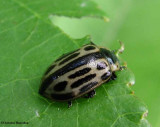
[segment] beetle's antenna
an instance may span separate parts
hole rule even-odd
[[[118,50],[115,51],[116,56],[118,56],[120,52],[121,54],[124,50],[124,45],[120,40],[119,42],[121,46]]]

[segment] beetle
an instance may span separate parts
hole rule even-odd
[[[121,46],[120,49],[111,51],[112,50],[106,49],[108,48],[99,47],[92,42],[88,44],[87,44],[76,50],[69,53],[63,55],[53,62],[53,63],[47,70],[44,75],[42,79],[42,82],[39,90],[39,94],[43,96],[52,100],[59,101],[64,101],[68,102],[68,107],[71,107],[72,103],[71,101],[82,96],[84,96],[87,98],[91,98],[96,94],[95,89],[104,83],[108,82],[112,80],[115,80],[117,76],[116,76],[115,72],[117,71],[124,70],[122,69],[126,67],[124,66],[120,66],[120,63],[118,58],[118,54],[123,52],[124,48],[124,46],[122,42],[120,42]]]

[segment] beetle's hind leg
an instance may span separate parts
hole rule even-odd
[[[87,95],[88,96],[83,96],[86,98],[92,98],[96,95],[96,91],[94,90],[90,91]]]
[[[72,105],[72,101],[68,101],[68,107],[69,109]]]

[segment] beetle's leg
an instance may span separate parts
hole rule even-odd
[[[97,93],[95,92],[97,91],[93,90],[91,91],[87,94],[88,95],[84,97],[86,98],[90,98],[95,97],[93,96]]]
[[[110,80],[109,78],[105,83],[107,83],[113,80],[116,80],[117,77],[115,73],[113,71],[111,78],[110,76]]]
[[[115,80],[117,77],[115,73],[112,73],[111,80]]]
[[[68,107],[69,109],[72,105],[72,101],[68,101]]]

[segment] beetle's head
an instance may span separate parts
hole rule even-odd
[[[120,62],[118,58],[118,54],[123,52],[124,50],[124,46],[122,42],[120,42],[121,46],[120,49],[112,51],[109,50],[105,48],[102,48],[100,49],[101,51],[104,55],[109,63],[109,64],[111,68],[112,73],[113,72],[121,70],[124,68],[127,68],[124,66],[120,66]]]

